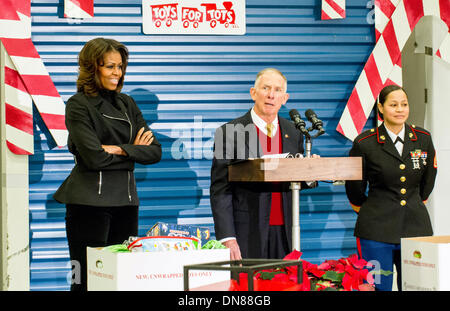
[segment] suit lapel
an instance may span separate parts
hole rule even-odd
[[[289,130],[290,127],[285,123],[291,122],[283,118],[278,117],[279,123],[279,128],[281,136],[282,142],[282,153],[288,153],[297,152],[298,147],[297,149],[298,142],[294,141],[294,137],[296,137],[295,133],[291,133]]]
[[[291,121],[278,116],[279,124],[279,128],[281,136],[282,142],[282,153],[288,153],[297,152],[298,147],[298,143],[293,138],[295,137],[295,133],[291,133],[289,130],[290,127],[286,123]],[[251,124],[253,127],[252,131],[255,130],[255,136],[257,140],[257,153],[254,152],[254,148],[250,148],[249,143],[249,139],[246,134],[245,145],[247,150],[250,158],[260,158],[263,154],[262,147],[259,141],[259,139],[256,133],[256,126],[253,122],[251,116],[250,109],[242,118],[240,123],[245,127]],[[249,136],[253,135],[252,132]]]
[[[246,128],[247,130],[247,126],[251,126],[250,131],[247,136],[246,134],[245,137],[245,143],[246,153],[244,154],[248,154],[249,159],[250,158],[260,158],[263,154],[262,147],[259,141],[258,134],[257,136],[256,126],[253,122],[251,116],[250,109],[242,118],[240,124],[242,124],[245,130]],[[252,142],[252,145],[256,144],[257,148],[257,150],[254,149],[256,148],[251,148],[250,143],[250,138],[257,140],[254,142]],[[236,138],[235,141],[237,140]]]

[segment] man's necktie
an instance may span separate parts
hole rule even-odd
[[[273,133],[273,129],[274,125],[272,123],[268,123],[266,126],[267,131],[267,135],[268,137],[272,137]]]

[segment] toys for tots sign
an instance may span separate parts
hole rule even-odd
[[[143,30],[144,34],[201,34],[224,35],[244,35],[246,30],[245,11],[245,0],[233,0],[229,1],[225,0],[180,0],[176,1],[166,0],[142,0],[143,24]]]

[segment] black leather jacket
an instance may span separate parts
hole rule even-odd
[[[160,162],[161,157],[161,146],[155,137],[151,145],[147,146],[139,145],[132,145],[139,129],[143,127],[148,131],[149,128],[144,119],[141,112],[132,98],[122,93],[104,92],[96,97],[89,97],[82,93],[77,93],[68,100],[66,107],[66,125],[69,132],[68,143],[68,149],[75,157],[75,165],[70,174],[54,194],[54,199],[61,203],[97,206],[139,206],[134,175],[134,163],[149,164]],[[118,145],[126,152],[127,156],[112,155],[104,151],[101,145]]]

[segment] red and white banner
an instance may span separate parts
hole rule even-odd
[[[377,42],[381,34],[391,18],[392,15],[400,1],[401,0],[374,0],[375,20],[375,30],[376,40]]]
[[[5,76],[5,98],[6,138],[8,147],[14,154],[33,154],[33,121],[31,99],[34,103],[43,121],[58,146],[66,146],[68,133],[65,124],[65,105],[54,85],[31,39],[31,25],[30,0],[0,0],[0,40],[8,55],[4,64]]]
[[[28,93],[10,57],[6,54],[4,70],[5,74],[5,115],[6,143],[11,152],[17,154],[33,154],[34,146],[33,128],[32,99]]]
[[[142,0],[143,24],[143,30],[144,34],[156,34],[185,35],[183,34],[200,35],[208,34],[215,35],[243,35],[246,31],[246,19],[245,0],[232,0],[228,1],[218,0],[180,0],[176,1],[164,0]]]
[[[450,0],[400,0],[385,26],[380,34],[373,50],[359,77],[347,103],[336,130],[352,141],[362,130],[374,106],[375,100],[381,90],[386,84],[396,83],[401,85],[401,52],[417,23],[424,16],[435,16],[441,19],[450,27]],[[443,56],[443,52],[447,53],[447,43],[443,42],[442,48],[439,49],[440,55],[443,59],[447,59],[448,55]]]
[[[323,20],[338,19],[342,19],[346,17],[346,5],[345,0],[322,0],[321,15],[321,19]]]
[[[64,17],[69,18],[92,18],[94,15],[94,0],[64,0]]]
[[[375,27],[376,43],[380,38],[381,34],[390,20],[393,13],[396,7],[401,0],[375,0]],[[384,83],[383,87],[386,85],[395,84],[401,86],[403,85],[402,77],[401,58],[401,54],[399,58],[394,65],[393,69]]]

